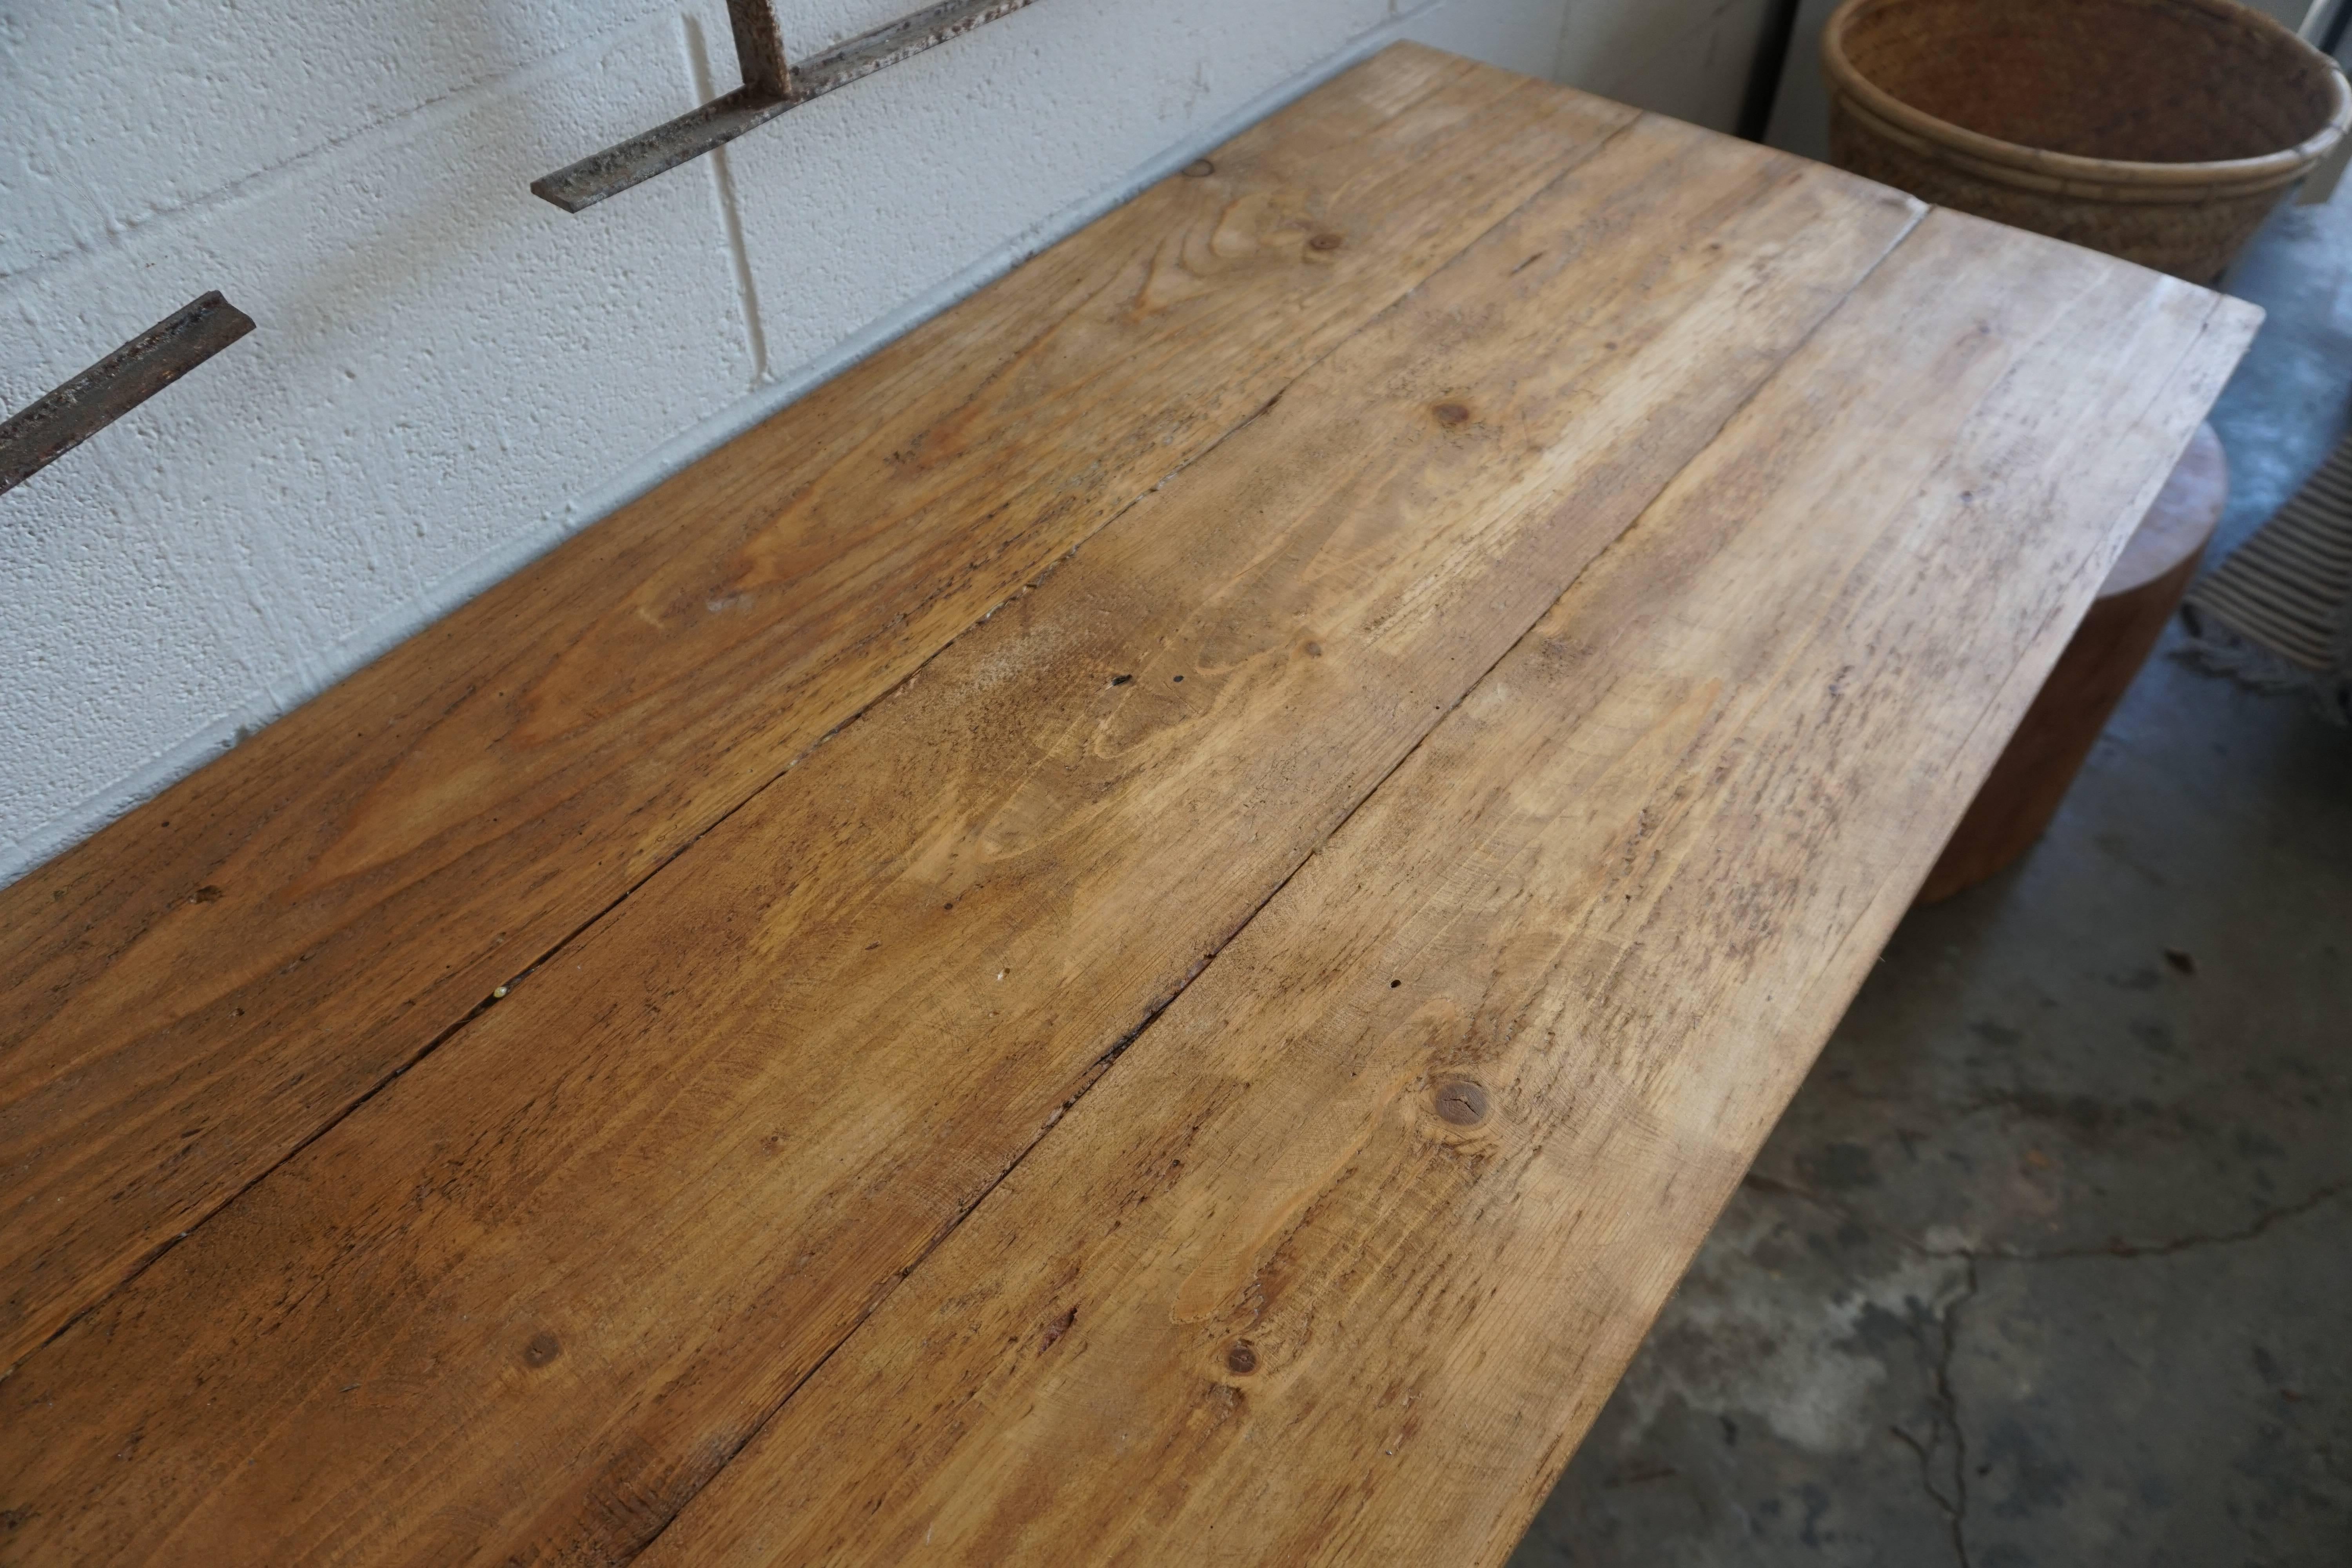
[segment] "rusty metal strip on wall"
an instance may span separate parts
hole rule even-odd
[[[531,192],[568,212],[576,212],[720,146],[783,112],[1032,4],[1034,0],[944,0],[846,41],[795,67],[786,60],[771,0],[728,0],[742,85],[677,118],[532,183]]]
[[[192,301],[4,422],[0,422],[0,493],[9,489],[256,328],[253,320],[212,290]]]

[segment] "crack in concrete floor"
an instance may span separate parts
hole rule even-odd
[[[1949,1514],[1954,1551],[1961,1568],[1970,1568],[1966,1531],[1968,1508],[1969,1453],[1966,1427],[1951,1382],[1952,1361],[1958,1346],[1960,1309],[1974,1298],[1979,1286],[1975,1262],[1969,1259],[1966,1288],[1958,1299],[1947,1305],[1941,1318],[1942,1352],[1936,1368],[1937,1396],[1955,1446],[1954,1497],[1948,1500],[1938,1495],[1937,1500]]]
[[[2193,1235],[2151,1244],[2113,1243],[2102,1248],[2036,1252],[1938,1249],[1821,1194],[1769,1176],[1751,1174],[1743,1184],[1753,1189],[1784,1194],[1821,1208],[1847,1222],[1870,1227],[1918,1257],[1958,1259],[1967,1265],[1966,1288],[1943,1306],[1937,1320],[1942,1342],[1933,1378],[1938,1418],[1925,1443],[1899,1424],[1889,1425],[1888,1433],[1917,1455],[1922,1489],[1949,1521],[1953,1552],[1959,1568],[1972,1568],[1967,1540],[1969,1460],[1968,1432],[1951,1381],[1951,1366],[1960,1340],[1960,1312],[1979,1293],[1980,1263],[2035,1265],[2091,1259],[2165,1258],[2195,1249],[2236,1246],[2260,1239],[2278,1224],[2305,1216],[2352,1192],[2352,1183],[2333,1183],[2299,1201],[2264,1211],[2252,1225],[2228,1235]],[[1954,1448],[1950,1491],[1938,1485],[1935,1460],[1948,1437]],[[2322,1445],[2321,1457],[2329,1470],[2343,1474],[2331,1446]]]
[[[1954,1556],[1961,1568],[1970,1568],[1966,1532],[1968,1500],[1968,1451],[1966,1431],[1950,1383],[1950,1365],[1958,1344],[1959,1310],[1977,1291],[1977,1278],[1971,1264],[1963,1294],[1945,1305],[1938,1320],[1942,1347],[1937,1363],[1935,1382],[1938,1418],[1925,1444],[1900,1425],[1890,1425],[1889,1433],[1917,1454],[1922,1489],[1948,1519]],[[1953,1447],[1951,1495],[1937,1483],[1934,1460],[1948,1436]]]
[[[2196,1248],[2234,1245],[2258,1239],[2277,1224],[2308,1214],[2352,1192],[2352,1182],[2333,1183],[2292,1204],[2263,1211],[2250,1226],[2226,1234],[2195,1234],[2158,1242],[2133,1243],[2116,1237],[2098,1247],[2033,1250],[1997,1247],[1936,1247],[1828,1196],[1780,1178],[1751,1172],[1743,1184],[1754,1189],[1784,1194],[1820,1206],[1845,1219],[1877,1229],[1906,1248],[1927,1258],[2011,1263],[2054,1262],[2095,1258],[2127,1259],[2168,1257]]]

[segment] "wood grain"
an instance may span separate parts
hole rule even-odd
[[[1979,221],[1936,212],[976,1210],[639,1561],[645,1563],[1494,1563],[1507,1555],[1891,931],[1942,840],[2252,331],[2250,307]]]
[[[497,985],[530,967],[1021,584],[1280,394],[1307,366],[1629,121],[1632,112],[1423,49],[1396,48],[1233,142],[1207,178],[1172,178],[856,368],[0,895],[0,1366],[22,1355],[459,1024]]]
[[[1669,121],[1644,120],[1609,141],[898,690],[719,826],[500,1002],[0,1382],[0,1508],[21,1522],[1,1552],[27,1561],[614,1561],[650,1538],[1091,1083],[1156,1013],[1696,454],[1918,216],[1909,198]]]
[[[2150,655],[2194,577],[2227,502],[2227,459],[2216,432],[2201,424],[2147,514],[2144,517],[1920,888],[1919,903],[1937,903],[1998,873],[2029,851],[2052,822],[2113,713]]]

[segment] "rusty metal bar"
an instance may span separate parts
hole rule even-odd
[[[745,87],[779,99],[786,94],[789,68],[772,0],[729,0],[730,20],[740,75]]]
[[[1030,5],[1034,0],[943,0],[831,48],[797,67],[786,62],[770,0],[728,0],[743,85],[693,110],[532,183],[531,192],[568,212],[576,212],[705,153],[787,110]]]
[[[254,321],[215,290],[198,297],[0,425],[0,492],[5,492],[254,329]]]

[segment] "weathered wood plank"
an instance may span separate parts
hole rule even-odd
[[[526,969],[1022,584],[1278,394],[1306,367],[1631,119],[1632,112],[1428,51],[1402,47],[1349,74],[1220,151],[1211,177],[1171,179],[832,383],[0,896],[0,1366],[21,1355],[459,1023],[496,985]]]
[[[1644,121],[1613,139],[1303,377],[1289,391],[719,826],[490,1010],[0,1382],[0,1496],[26,1554],[146,1559],[610,1560],[652,1535],[1527,628],[1917,218],[1907,197],[1668,121]]]
[[[1861,980],[2101,578],[2252,333],[2251,308],[2011,230],[1936,213],[839,1352],[640,1561],[644,1563],[1478,1563],[1506,1557]]]

